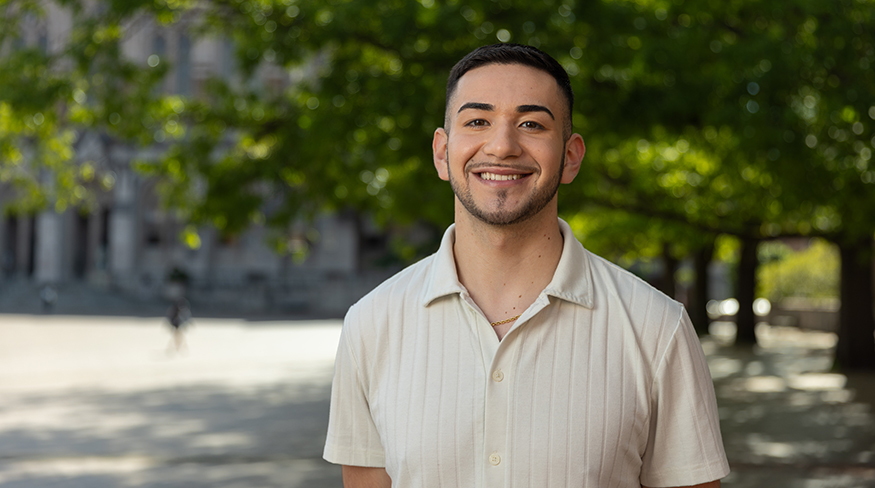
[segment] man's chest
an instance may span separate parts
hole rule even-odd
[[[368,395],[371,413],[386,451],[387,468],[395,480],[440,479],[449,476],[462,478],[445,484],[467,485],[466,480],[496,486],[582,486],[585,482],[598,484],[601,473],[614,470],[611,466],[638,467],[648,434],[649,386],[642,359],[621,335],[582,319],[571,325],[559,325],[546,313],[535,317],[507,336],[491,357],[489,349],[468,323],[437,330],[425,330],[404,338],[403,346],[384,353],[371,372]],[[637,481],[637,470],[627,476]]]

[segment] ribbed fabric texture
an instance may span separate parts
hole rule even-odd
[[[565,242],[562,257],[553,280],[500,343],[488,322],[457,279],[452,253],[453,229],[449,229],[438,253],[394,276],[352,307],[346,318],[337,357],[324,459],[335,463],[364,466],[385,466],[396,487],[593,487],[686,486],[723,478],[729,471],[722,445],[712,382],[698,341],[683,307],[620,268],[584,250],[565,223],[560,221]]]

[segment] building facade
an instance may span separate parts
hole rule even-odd
[[[296,256],[275,253],[268,243],[272,230],[255,225],[229,240],[211,228],[198,229],[196,246],[184,243],[179,237],[185,225],[173,212],[162,208],[153,181],[132,169],[132,161],[157,148],[132,148],[102,134],[85,133],[76,142],[76,160],[94,162],[115,181],[110,191],[98,192],[96,209],[70,208],[61,213],[48,209],[32,215],[9,211],[16,197],[14,187],[0,185],[0,282],[62,285],[79,283],[109,288],[148,299],[168,298],[179,279],[185,282],[188,299],[203,306],[226,308],[228,313],[295,312],[340,315],[359,297],[392,271],[365,267],[362,258],[385,242],[379,231],[355,214],[323,215],[314,222],[291,225],[291,247],[307,251]],[[206,80],[215,76],[234,82],[233,46],[226,39],[194,39],[187,35],[185,22],[167,28],[144,15],[129,24],[122,51],[131,59],[145,64],[169,61],[173,67],[161,84],[162,91],[183,96],[197,96]],[[72,26],[72,16],[57,5],[46,3],[46,16],[29,19],[20,25],[20,44],[55,52],[61,50],[69,38]],[[259,69],[257,80],[268,90],[283,89],[291,82],[291,74],[276,66],[265,65]]]
[[[50,209],[34,214],[4,213],[0,222],[0,284],[24,283],[61,286],[80,284],[121,291],[146,300],[171,299],[179,279],[184,280],[188,297],[193,303],[228,313],[313,313],[321,315],[340,315],[356,300],[392,271],[364,265],[369,250],[379,253],[385,240],[379,230],[362,222],[355,214],[325,215],[310,223],[300,223],[298,231],[290,234],[307,253],[296,255],[276,253],[270,245],[272,229],[254,225],[232,239],[227,239],[211,228],[197,229],[198,245],[192,248],[179,237],[186,224],[174,217],[173,212],[162,210],[153,188],[154,183],[128,168],[119,171],[113,191],[100,196],[98,207],[90,212],[72,207],[61,214]],[[1,192],[0,205],[7,204],[11,191]]]

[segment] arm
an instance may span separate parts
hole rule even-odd
[[[716,480],[714,481],[702,484],[695,485],[687,488],[720,488],[720,480]],[[647,487],[646,487],[642,485],[642,488],[649,488]],[[680,488],[684,488],[682,487],[677,487]]]
[[[379,468],[356,466],[343,465],[342,470],[343,484],[344,488],[391,488],[391,480],[384,468]]]
[[[662,356],[660,365],[655,374],[651,399],[651,418],[650,433],[643,457],[644,463],[639,480],[644,487],[686,486],[712,488],[720,488],[720,480],[730,472],[720,433],[719,420],[714,389],[705,357],[686,312],[682,311],[680,319]],[[706,483],[689,485],[709,478],[714,481]]]
[[[323,457],[328,462],[341,465],[344,483],[348,487],[362,487],[366,488],[388,486],[379,482],[379,478],[372,483],[366,467],[380,467],[380,472],[386,462],[379,432],[371,414],[366,376],[359,367],[353,350],[355,345],[362,352],[362,343],[360,327],[356,312],[359,308],[357,304],[352,307],[345,320],[342,330],[336,358],[334,376],[332,382],[328,429]]]

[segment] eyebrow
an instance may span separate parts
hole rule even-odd
[[[546,113],[554,120],[556,120],[552,112],[547,107],[539,105],[521,105],[517,107],[517,113],[542,112]],[[464,110],[468,109],[488,111],[494,111],[494,107],[492,104],[476,102],[468,102],[461,106],[457,113],[460,113]]]
[[[544,112],[548,114],[552,118],[550,119],[556,120],[553,114],[547,107],[539,105],[522,105],[516,108],[518,113],[539,112]]]
[[[484,103],[473,102],[464,103],[460,108],[457,113],[461,113],[464,110],[468,109],[488,111],[494,111],[494,106],[490,104]]]

